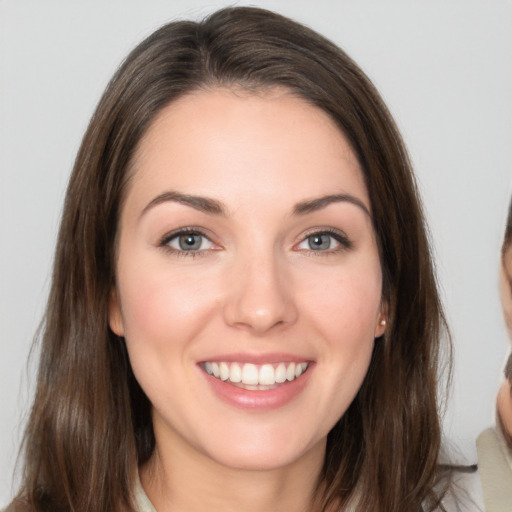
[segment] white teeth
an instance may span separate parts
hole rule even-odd
[[[292,381],[301,376],[309,366],[309,362],[295,363],[286,363],[282,362],[276,365],[268,363],[260,366],[251,363],[205,362],[203,365],[205,372],[223,381],[229,381],[232,383],[240,383],[247,386],[274,386],[288,381]]]
[[[294,380],[295,376],[295,363],[290,363],[290,364],[287,369],[286,374],[286,378],[289,382],[290,381]]]
[[[238,383],[242,381],[242,371],[240,365],[234,362],[231,366],[230,371],[230,375],[229,380],[234,383]]]
[[[247,363],[243,365],[242,374],[242,383],[249,385],[255,385],[259,383],[258,368],[253,364]]]
[[[269,364],[265,364],[260,368],[259,375],[259,384],[264,385],[271,385],[275,384],[275,374],[273,366]]]
[[[230,374],[229,368],[227,364],[228,363],[222,362],[219,365],[219,371],[221,380],[225,381],[226,380],[229,378]]]
[[[275,371],[275,382],[278,383],[282,383],[286,381],[286,367],[284,363],[279,363]]]
[[[295,370],[295,375],[296,379],[298,377],[307,369],[308,363],[299,363],[301,364],[297,364]]]

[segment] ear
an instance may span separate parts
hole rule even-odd
[[[377,316],[376,321],[374,335],[375,338],[379,338],[385,333],[387,325],[388,315],[388,307],[387,302],[382,302],[379,313]]]
[[[108,312],[108,317],[109,325],[112,331],[118,336],[123,337],[124,335],[124,328],[121,310],[119,302],[119,298],[116,290],[112,289],[109,297]]]

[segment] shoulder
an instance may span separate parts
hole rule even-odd
[[[479,464],[481,467],[481,458],[485,463],[488,459],[498,464],[503,465],[510,471],[512,471],[512,452],[506,443],[501,431],[497,428],[489,428],[483,431],[478,437],[476,443],[479,460]]]
[[[477,439],[478,464],[480,472],[485,504],[489,510],[504,511],[510,511],[512,507],[512,455],[500,435],[499,431],[495,428],[489,428],[481,433]]]

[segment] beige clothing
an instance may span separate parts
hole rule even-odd
[[[489,428],[480,434],[477,441],[478,462],[482,484],[485,508],[486,512],[512,512],[512,452],[507,446],[501,432],[496,428]]]
[[[138,479],[134,494],[135,500],[135,508],[136,512],[156,512],[156,510],[143,489],[139,479]],[[478,512],[482,510],[481,506],[478,505],[477,502],[470,499],[467,501],[466,506],[459,506],[453,496],[448,496],[445,501],[444,505],[449,512]],[[353,502],[345,512],[355,512],[357,507],[357,503]],[[501,509],[487,509],[487,512],[501,512]],[[512,508],[506,510],[512,512]],[[478,478],[477,473],[474,477]],[[458,481],[458,485],[462,482]]]

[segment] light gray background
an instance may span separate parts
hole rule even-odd
[[[250,2],[286,14],[320,31],[348,51],[375,82],[399,124],[415,165],[433,236],[441,286],[456,347],[455,381],[445,422],[446,437],[460,446],[462,462],[475,462],[474,440],[480,431],[493,422],[493,403],[508,345],[498,297],[498,258],[512,176],[512,2],[503,0],[384,0],[314,0],[270,0]],[[177,1],[54,1],[0,0],[0,460],[0,505],[12,495],[12,473],[35,370],[25,366],[31,340],[41,316],[48,286],[54,242],[66,183],[82,133],[102,91],[120,61],[135,44],[161,24],[178,16],[199,18],[227,2],[198,0]]]

